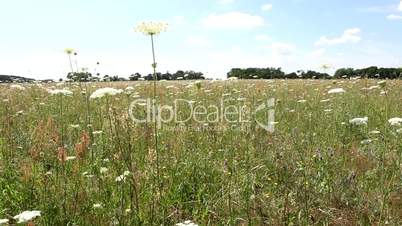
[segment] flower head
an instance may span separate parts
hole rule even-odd
[[[70,48],[67,48],[63,51],[67,54],[70,55],[74,53],[75,52],[74,49]]]
[[[52,95],[60,95],[69,96],[73,95],[73,92],[69,91],[71,90],[61,89],[56,89],[54,90],[48,90],[48,93]]]
[[[35,211],[36,210],[32,211],[25,211],[15,216],[14,215],[14,219],[18,221],[17,223],[22,223],[30,221],[35,218],[41,216],[41,212],[39,211]]]
[[[360,125],[367,125],[368,121],[368,117],[363,117],[365,118],[355,118],[350,120],[349,122],[350,124],[359,126]]]
[[[193,221],[187,220],[182,223],[177,223],[176,226],[198,226],[198,224],[191,222]]]
[[[10,85],[10,88],[15,89],[21,90],[25,90],[26,88],[20,85],[13,84],[15,85]]]
[[[103,97],[109,95],[109,96],[113,96],[119,94],[123,92],[124,91],[120,89],[108,88],[102,88],[95,91],[95,92],[91,94],[90,99],[102,98]]]
[[[168,24],[164,22],[142,22],[135,27],[135,31],[138,32],[142,33],[146,35],[157,35],[167,30]]]
[[[387,121],[389,122],[391,126],[400,126],[402,123],[402,118],[392,118]]]
[[[336,89],[332,89],[328,91],[328,94],[332,94],[345,93],[346,91],[342,88],[334,88]]]
[[[5,224],[6,224],[10,221],[7,219],[0,219],[0,225]]]

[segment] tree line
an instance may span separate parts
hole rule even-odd
[[[100,74],[93,75],[89,72],[70,72],[67,76],[68,80],[76,82],[78,81],[82,82],[101,81],[134,81],[143,80],[147,81],[154,80],[153,74],[148,74],[144,76],[139,73],[131,74],[128,79],[117,75],[112,76],[108,75],[100,76]],[[200,72],[191,71],[186,71],[178,70],[177,72],[173,73],[168,72],[164,73],[157,72],[156,74],[157,80],[205,80],[204,74]]]
[[[329,75],[328,73],[324,73],[311,70],[306,71],[300,70],[295,72],[287,73],[283,72],[281,68],[245,68],[247,69],[235,68],[231,69],[227,74],[227,78],[235,77],[239,79],[339,79],[358,78],[381,79],[402,79],[402,68],[379,68],[374,66],[370,67],[361,69],[345,68],[338,69],[333,76]]]

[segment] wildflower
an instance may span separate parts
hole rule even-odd
[[[102,204],[98,203],[94,204],[93,203],[93,208],[96,209],[102,208]]]
[[[0,225],[5,224],[6,224],[10,221],[7,219],[0,219]]]
[[[328,91],[328,94],[334,94],[345,93],[346,91],[342,88],[334,88],[336,89],[332,89]]]
[[[102,98],[103,97],[109,95],[109,96],[113,96],[119,94],[123,92],[124,91],[120,89],[108,88],[102,88],[95,91],[95,92],[91,94],[90,99]]]
[[[129,171],[125,171],[122,175],[120,175],[117,177],[116,177],[115,181],[118,182],[125,181],[126,177],[131,174],[130,173]]]
[[[367,125],[368,119],[368,117],[363,117],[365,118],[355,118],[350,120],[349,123],[355,125],[359,126],[360,125]]]
[[[66,161],[75,160],[76,158],[76,156],[67,156],[66,159]]]
[[[196,224],[190,221],[191,220],[187,220],[182,223],[177,223],[176,226],[198,226],[198,224]]]
[[[15,220],[18,220],[17,224],[18,223],[22,223],[30,221],[35,218],[41,216],[41,212],[39,211],[33,210],[35,211],[25,211],[15,216],[14,217]]]
[[[146,35],[157,35],[161,33],[162,32],[167,30],[168,24],[163,22],[142,22],[135,27],[135,31],[138,32],[142,33]]]
[[[78,124],[73,124],[69,126],[72,127],[70,128],[76,129],[80,127],[80,125]]]
[[[386,86],[386,81],[381,81],[377,82],[378,85],[383,88]]]
[[[369,134],[380,134],[381,132],[377,130],[376,130],[369,132]]]
[[[48,90],[48,93],[52,95],[60,95],[69,96],[73,95],[73,92],[70,91],[65,89],[57,89],[53,90]]]
[[[389,122],[391,126],[400,126],[402,122],[402,118],[392,118],[387,121]]]
[[[15,89],[21,90],[22,91],[26,89],[26,88],[20,85],[19,85],[13,84],[15,85],[11,85],[10,88]]]
[[[100,173],[103,174],[107,172],[108,172],[108,168],[104,167],[101,167],[100,169]]]
[[[93,131],[93,135],[99,135],[103,133],[103,131]]]
[[[365,145],[369,144],[373,141],[371,139],[367,139],[360,142],[362,143],[360,144]]]
[[[74,53],[75,52],[74,49],[70,48],[67,48],[63,51],[67,54],[70,55]]]

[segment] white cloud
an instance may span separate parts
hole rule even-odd
[[[402,16],[400,15],[391,14],[387,16],[387,19],[390,20],[402,20]]]
[[[265,4],[260,8],[264,11],[271,11],[273,7],[273,5],[271,4]]]
[[[271,49],[273,54],[275,55],[284,56],[288,56],[293,54],[295,50],[295,46],[292,44],[280,42],[276,42],[267,47]]]
[[[401,10],[402,12],[402,0],[401,0],[398,8],[400,12]]]
[[[219,0],[217,1],[221,4],[230,4],[234,2],[234,0]]]
[[[326,36],[322,36],[316,43],[316,45],[333,45],[349,43],[357,43],[361,41],[360,32],[362,31],[358,28],[353,28],[345,30],[341,37],[329,38]]]
[[[270,40],[270,37],[268,35],[260,34],[262,35],[257,35],[255,36],[255,40],[260,41],[265,41]]]
[[[185,39],[185,43],[190,46],[199,46],[203,47],[204,46],[208,46],[209,44],[209,43],[208,39],[202,36],[201,36],[191,35],[193,36],[189,36]]]
[[[211,14],[206,18],[203,21],[203,25],[208,28],[227,29],[249,29],[257,27],[263,26],[265,23],[264,19],[260,16],[247,14],[248,13],[236,12],[227,12],[229,13],[219,14]]]
[[[320,49],[317,49],[313,51],[309,54],[311,57],[321,57],[326,53],[326,49],[322,48],[318,48]]]

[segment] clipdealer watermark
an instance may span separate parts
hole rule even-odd
[[[215,105],[203,105],[202,102],[196,103],[195,101],[183,99],[175,99],[170,105],[168,104],[160,105],[150,98],[148,99],[138,99],[132,102],[129,107],[129,115],[133,122],[140,124],[152,123],[156,124],[158,128],[176,125],[191,125],[193,129],[196,124],[198,129],[205,125],[219,125],[223,124],[227,125],[250,124],[254,122],[261,128],[268,132],[273,133],[275,129],[275,98],[269,98],[266,102],[254,107],[239,102],[238,104],[227,104],[224,99],[220,100],[219,104]],[[219,127],[220,129],[224,128],[227,129],[227,127]]]

